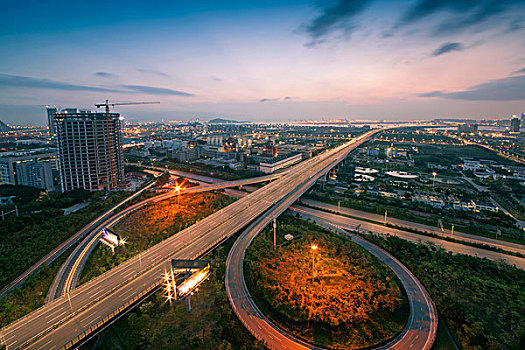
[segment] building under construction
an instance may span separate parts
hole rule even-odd
[[[119,113],[100,113],[87,110],[69,110],[54,114],[54,128],[56,133],[57,151],[57,164],[60,180],[60,187],[63,192],[79,188],[91,191],[104,190],[115,190],[124,180],[124,173],[122,147],[121,125],[122,121]]]

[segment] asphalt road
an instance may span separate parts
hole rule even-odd
[[[126,164],[138,166],[147,169],[153,170],[156,172],[164,172],[168,171],[172,175],[186,178],[207,183],[211,183],[226,182],[224,180],[217,178],[196,174],[189,172],[171,169],[168,169],[160,167],[148,166],[141,163],[126,163]],[[263,182],[279,178],[290,171],[286,168],[284,171],[263,176],[251,179],[260,179],[260,180],[252,183]],[[234,180],[237,181],[243,181],[242,179],[240,180]]]
[[[459,243],[451,242],[444,240],[388,227],[381,224],[372,223],[360,220],[309,208],[296,205],[290,209],[301,214],[304,218],[310,218],[319,223],[325,222],[343,229],[348,229],[353,230],[360,224],[360,230],[383,234],[394,235],[415,243],[422,242],[429,242],[442,247],[447,250],[457,254],[464,254],[481,258],[485,258],[496,261],[502,260],[521,269],[525,269],[525,259],[518,257],[481,248],[474,247]]]
[[[405,220],[387,217],[387,222],[398,226],[410,228],[438,235],[442,237],[452,238],[459,241],[487,245],[513,252],[525,254],[525,246],[515,243],[490,238],[482,236],[465,233],[455,230],[453,234],[452,234],[451,230],[445,229],[443,233],[439,228],[432,226],[413,222]],[[328,210],[332,212],[339,213],[355,218],[382,223],[384,222],[384,216],[378,214],[342,207],[338,208],[338,206],[317,201],[308,199],[301,199],[300,202],[312,207]]]
[[[374,133],[370,132],[357,139],[298,164],[286,175],[224,208],[129,260],[73,290],[69,295],[63,296],[49,303],[2,329],[0,333],[9,348],[54,349],[62,347],[82,333],[93,329],[102,320],[152,286],[158,284],[171,258],[188,259],[196,258],[248,225],[255,218],[265,212],[306,180],[339,161],[352,149],[364,141],[364,138]]]
[[[0,299],[5,296],[14,289],[19,287],[30,275],[37,271],[42,267],[50,264],[69,248],[75,244],[92,230],[96,226],[111,216],[113,211],[129,201],[135,198],[145,190],[151,187],[155,183],[153,182],[117,204],[92,222],[85,226],[79,231],[70,237],[55,248],[16,278],[1,290],[0,291]]]
[[[525,269],[525,259],[502,253],[492,251],[481,248],[475,248],[459,243],[453,243],[440,239],[406,231],[402,229],[395,229],[387,227],[381,224],[368,222],[370,219],[367,212],[362,212],[365,214],[362,219],[357,217],[349,218],[344,216],[310,208],[295,204],[289,207],[289,210],[299,214],[306,219],[310,218],[319,224],[326,223],[341,228],[353,230],[358,226],[363,230],[376,233],[383,234],[395,235],[399,237],[416,243],[421,242],[427,242],[435,244],[453,253],[460,254],[464,254],[496,261],[502,260],[521,269]],[[241,198],[247,194],[243,192],[229,189],[227,193],[232,196]],[[320,203],[322,207],[327,203],[307,200],[309,204],[313,204]],[[477,241],[472,239],[472,243],[486,244],[482,240]],[[359,214],[360,212],[352,209],[345,208],[350,212]],[[332,210],[332,206],[328,204],[325,209]],[[405,227],[410,227],[411,222],[406,222]],[[305,202],[305,199],[300,199],[298,203]],[[471,235],[475,238],[479,236]],[[380,214],[379,217],[384,218]],[[343,212],[343,207],[340,211]]]
[[[186,194],[203,192],[233,187],[241,187],[250,184],[270,181],[280,177],[275,175],[269,175],[260,177],[231,181],[222,181],[183,189],[179,192],[172,191],[153,197],[144,200],[131,206],[99,223],[98,222],[93,224],[95,228],[90,230],[90,232],[75,249],[60,268],[51,285],[46,298],[46,304],[55,299],[72,291],[77,285],[83,268],[90,254],[98,243],[104,228],[110,228],[123,218],[132,212],[150,203],[164,200],[173,196]],[[200,181],[212,179],[199,176]],[[180,171],[173,175],[181,176]]]
[[[225,283],[227,294],[234,311],[242,322],[253,335],[272,349],[319,349],[319,348],[294,337],[280,329],[263,315],[251,297],[244,279],[243,264],[246,250],[253,240],[274,218],[278,216],[293,204],[315,181],[316,176],[300,185],[287,196],[243,231],[232,247],[226,262]],[[397,338],[378,349],[422,349],[426,350],[432,347],[437,331],[437,311],[430,297],[422,285],[410,271],[396,259],[380,248],[355,236],[355,241],[390,266],[399,278],[407,292],[410,305],[410,316],[406,326]]]

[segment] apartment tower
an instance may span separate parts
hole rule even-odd
[[[123,157],[122,152],[121,119],[119,113],[100,113],[87,110],[73,110],[69,109],[55,114],[54,127],[56,133],[57,151],[57,165],[60,181],[60,187],[63,192],[79,188],[91,191],[104,190],[115,190],[124,179]]]

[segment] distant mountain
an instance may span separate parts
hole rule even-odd
[[[5,132],[13,130],[3,122],[0,119],[0,132]]]
[[[245,123],[249,123],[249,121],[242,121],[230,120],[218,118],[210,120],[209,119],[208,123],[213,124],[236,124]]]

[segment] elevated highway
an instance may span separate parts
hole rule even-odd
[[[143,188],[114,206],[103,214],[90,223],[85,226],[79,231],[67,239],[52,250],[12,281],[0,291],[0,299],[4,297],[14,289],[20,287],[26,279],[42,267],[50,264],[71,247],[92,231],[94,227],[95,227],[112,215],[114,211],[126,203],[136,198],[146,190],[153,186],[155,182],[153,182]]]
[[[428,225],[390,217],[387,220],[388,224],[394,225],[401,229],[406,228],[421,231],[429,234],[433,234],[437,235],[441,238],[451,238],[461,242],[477,244],[481,244],[505,250],[511,252],[525,255],[525,246],[521,244],[491,238],[483,236],[466,233],[455,230],[454,232],[448,229],[441,230],[439,228]],[[384,215],[377,214],[349,208],[345,207],[339,207],[335,205],[309,199],[301,199],[300,202],[310,207],[319,209],[333,213],[341,214],[354,219],[371,222],[378,224],[384,224]],[[390,229],[383,226],[386,231]]]
[[[308,176],[284,197],[244,230],[234,244],[231,249],[226,262],[225,283],[228,298],[235,312],[241,321],[256,338],[264,342],[267,347],[278,350],[285,349],[295,350],[310,349],[321,349],[285,332],[264,316],[251,297],[245,282],[243,268],[245,252],[253,240],[273,219],[284,212],[322,176],[337,163],[337,161],[320,170],[312,176]],[[387,264],[394,271],[401,281],[406,291],[410,305],[410,316],[406,326],[398,336],[386,345],[376,348],[381,350],[392,349],[413,349],[428,350],[432,348],[437,332],[438,320],[437,309],[424,287],[410,271],[396,259],[385,251],[367,241],[355,236],[356,243],[362,246]]]
[[[210,184],[204,184],[194,187],[190,187],[177,191],[172,190],[168,192],[144,200],[129,207],[99,223],[83,240],[68,257],[57,273],[51,285],[45,300],[48,303],[55,299],[72,291],[78,283],[83,268],[90,254],[98,243],[104,228],[110,228],[130,213],[151,203],[161,201],[175,196],[192,193],[197,193],[221,189],[236,187],[240,187],[251,184],[265,182],[274,180],[282,176],[273,174],[271,175],[233,181],[226,181],[214,182]],[[175,171],[175,175],[180,176],[180,172]],[[199,176],[200,181],[202,181],[201,177]]]
[[[0,332],[8,348],[51,349],[74,346],[87,336],[101,327],[119,312],[159,285],[161,276],[167,269],[167,265],[171,258],[184,259],[193,259],[202,255],[249,224],[254,220],[311,178],[324,173],[344,158],[346,154],[380,130],[373,130],[351,141],[296,165],[285,175],[275,181],[248,195],[129,260],[75,289],[69,294],[62,296],[4,328]]]

